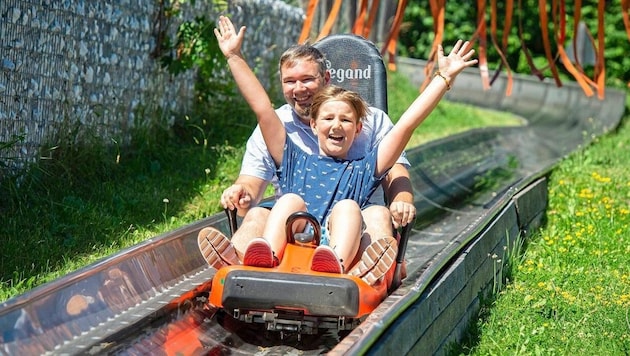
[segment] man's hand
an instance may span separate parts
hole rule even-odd
[[[233,184],[223,192],[220,202],[224,209],[237,209],[238,216],[245,216],[249,209],[257,205],[263,197],[265,190],[269,182],[256,177],[244,175],[240,175]]]
[[[404,165],[396,163],[390,170],[383,182],[383,186],[389,202],[390,200],[389,208],[392,218],[392,222],[395,228],[406,225],[412,222],[416,214],[416,209],[413,203],[413,191],[409,177],[408,171]]]
[[[392,216],[392,221],[395,228],[401,227],[406,225],[412,222],[415,217],[416,213],[416,208],[412,203],[408,203],[403,201],[394,201],[389,205],[390,212]]]
[[[228,188],[224,191],[221,197],[221,203],[224,209],[234,210],[235,209],[241,210],[245,210],[249,209],[252,201],[252,197],[250,193],[246,190],[244,186],[239,184],[234,184]]]

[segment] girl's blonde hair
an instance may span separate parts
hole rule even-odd
[[[362,121],[369,113],[369,106],[361,97],[358,93],[333,85],[328,85],[315,94],[311,107],[311,118],[316,120],[321,106],[326,102],[332,100],[336,100],[345,102],[349,104],[357,115],[358,121]]]

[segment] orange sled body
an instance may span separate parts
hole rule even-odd
[[[276,268],[263,268],[239,265],[228,266],[218,270],[213,279],[209,303],[220,308],[239,320],[252,323],[265,323],[268,330],[297,332],[303,334],[315,334],[321,329],[351,330],[379,305],[388,294],[387,278],[383,278],[371,286],[359,278],[345,274],[335,274],[310,271],[310,262],[316,246],[312,244],[301,244],[296,242],[287,244],[282,261]]]

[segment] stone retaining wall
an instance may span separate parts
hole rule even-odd
[[[160,0],[107,0],[99,1],[77,0],[2,0],[0,4],[0,178],[3,171],[16,171],[39,158],[41,146],[53,137],[59,129],[85,125],[97,136],[106,142],[125,136],[128,128],[151,119],[148,113],[181,111],[188,109],[192,95],[193,72],[173,79],[151,55],[156,45],[156,35],[161,29],[157,20],[160,13]],[[172,39],[180,22],[202,15],[209,19],[217,17],[220,11],[226,11],[237,24],[246,24],[249,29],[244,51],[262,73],[276,73],[277,59],[283,49],[297,41],[304,17],[302,10],[276,0],[224,1],[228,5],[227,10],[214,6],[212,1],[196,1],[193,9],[190,1],[183,2],[182,16],[168,23],[166,30]]]

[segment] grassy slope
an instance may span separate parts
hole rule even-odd
[[[541,231],[527,241],[523,254],[512,271],[511,281],[492,303],[486,305],[481,317],[471,330],[471,338],[455,352],[476,355],[627,355],[630,351],[630,258],[630,175],[626,172],[630,162],[630,125],[628,111],[618,131],[595,140],[592,146],[575,153],[559,164],[550,176],[547,221]]]

